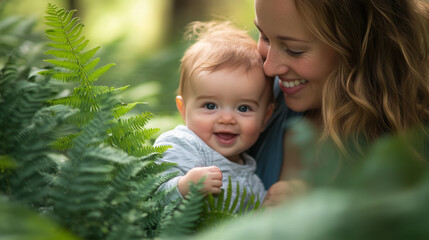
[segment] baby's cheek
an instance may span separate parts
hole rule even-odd
[[[242,133],[245,133],[245,136],[249,145],[253,145],[256,141],[259,136],[259,135],[262,130],[262,124],[257,121],[253,121],[253,123],[249,124],[248,124],[243,128],[246,128],[241,130],[243,130]]]

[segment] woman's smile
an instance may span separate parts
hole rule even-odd
[[[288,95],[292,95],[298,92],[304,88],[305,88],[308,82],[308,81],[303,79],[291,80],[286,80],[280,79],[279,84],[280,84],[280,88],[284,94]]]

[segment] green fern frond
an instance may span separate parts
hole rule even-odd
[[[65,151],[71,148],[72,144],[72,139],[77,135],[67,135],[69,136],[64,136],[59,138],[55,141],[53,142],[51,146],[55,149],[62,151]]]
[[[115,64],[108,64],[99,68],[96,68],[99,62],[98,58],[93,59],[93,58],[100,47],[96,47],[85,51],[88,42],[82,34],[83,24],[79,23],[79,18],[73,17],[74,11],[66,11],[63,9],[58,9],[54,4],[49,4],[47,9],[46,24],[52,28],[46,30],[45,32],[48,38],[54,42],[49,45],[55,49],[46,51],[46,53],[57,58],[44,60],[59,68],[48,70],[43,74],[51,74],[53,78],[63,81],[72,81],[73,79],[72,75],[76,76],[73,81],[80,82],[82,86],[88,87],[112,67]],[[87,91],[86,93],[91,94],[91,89],[83,88]]]
[[[111,63],[113,64],[109,64],[96,69],[92,72],[88,79],[88,81],[92,83],[98,80],[98,78],[102,76],[105,73],[113,66],[116,64]]]
[[[56,89],[48,77],[36,82],[31,82],[23,78],[25,75],[19,73],[13,61],[9,61],[6,65],[1,74],[0,81],[0,95],[3,101],[0,102],[0,122],[2,126],[2,130],[0,136],[2,143],[0,147],[0,153],[8,155],[13,158],[18,167],[11,173],[0,173],[2,176],[1,190],[6,191],[10,194],[11,199],[25,203],[29,205],[39,206],[43,205],[49,188],[48,179],[44,177],[45,173],[54,171],[55,162],[46,155],[52,151],[49,148],[50,142],[54,140],[57,133],[66,121],[74,112],[69,108],[64,106],[44,107],[46,101],[56,93]]]
[[[216,199],[212,194],[208,194],[205,200],[205,210],[203,216],[201,217],[198,229],[203,229],[207,227],[212,227],[227,220],[236,218],[242,215],[247,214],[259,208],[260,204],[259,199],[255,199],[255,195],[251,195],[249,200],[246,203],[247,192],[246,188],[241,188],[244,190],[240,195],[240,187],[238,182],[236,182],[236,189],[235,187],[236,194],[234,199],[232,199],[232,195],[233,191],[232,184],[230,176],[228,180],[228,185],[226,191],[222,189],[220,194],[216,195]],[[240,202],[239,208],[237,208],[237,204]]]
[[[177,164],[171,163],[159,163],[161,164],[155,163],[151,160],[150,159],[149,164],[148,164],[143,168],[140,170],[138,174],[139,178],[143,178],[147,176],[156,175],[157,175],[164,172],[166,170],[170,168],[172,166]],[[159,185],[165,181],[167,179],[169,179],[173,177],[174,175],[167,174],[164,176],[161,175],[157,177],[160,178],[160,183]]]
[[[124,196],[123,204],[128,204],[129,200],[128,195],[133,182],[127,181],[118,182],[113,180],[118,167],[130,164],[138,160],[117,149],[100,144],[106,137],[105,133],[111,122],[113,115],[110,109],[117,101],[107,98],[105,103],[102,108],[77,137],[73,139],[73,147],[67,152],[68,160],[60,165],[61,174],[51,180],[58,190],[51,194],[55,204],[54,215],[61,216],[60,221],[78,235],[87,238],[104,238],[99,236],[93,236],[91,229],[98,234],[102,233],[103,224],[111,224],[116,221],[108,216],[115,206],[110,204]],[[90,225],[83,226],[75,224],[76,218]],[[128,174],[122,173],[117,179],[129,179]],[[93,220],[107,218],[105,222]],[[133,170],[125,167],[123,171],[131,171]],[[113,213],[114,216],[121,213]],[[138,192],[143,194],[143,190]]]
[[[14,159],[16,168],[12,168],[1,162],[4,171],[0,172],[0,192],[7,193],[11,200],[25,203],[36,211],[42,211],[68,230],[83,239],[139,239],[155,237],[165,212],[162,202],[167,193],[156,189],[175,174],[162,175],[169,165],[157,165],[153,162],[167,148],[150,146],[149,139],[158,130],[144,128],[151,115],[147,114],[125,121],[118,132],[126,136],[128,131],[136,140],[124,139],[139,149],[131,150],[139,154],[137,158],[113,146],[106,144],[108,135],[118,121],[115,117],[122,116],[138,103],[124,105],[114,97],[115,93],[126,88],[112,88],[91,85],[94,81],[107,71],[110,65],[96,69],[100,60],[94,57],[98,48],[88,50],[84,49],[88,42],[81,35],[82,26],[73,15],[74,11],[59,10],[53,5],[49,5],[47,12],[47,20],[52,29],[47,31],[48,37],[55,42],[49,45],[55,49],[46,52],[56,58],[47,61],[54,64],[54,68],[42,71],[42,78],[39,74],[28,81],[21,77],[26,75],[13,66],[3,69],[0,79],[0,124],[8,127],[0,132],[0,159]],[[56,91],[56,87],[50,79],[80,83],[70,96],[48,102]],[[49,147],[55,145],[63,151],[59,153]]]
[[[84,156],[93,159],[93,158],[98,159],[102,159],[111,162],[129,163],[135,159],[124,152],[121,151],[116,148],[114,148],[107,146],[100,145],[100,146],[95,147],[88,153]]]
[[[202,188],[203,181],[199,181],[198,184],[190,184],[190,191],[186,197],[179,205],[177,210],[170,216],[169,216],[161,223],[160,232],[160,236],[173,236],[178,237],[188,235],[190,235],[195,232],[195,229],[203,211],[204,205],[203,198],[204,200],[204,195],[200,192]]]
[[[53,99],[47,102],[50,104],[53,105],[67,105],[73,108],[75,108],[79,109],[84,105],[83,100],[82,98],[76,95],[71,95],[69,96],[57,99]]]
[[[152,114],[148,112],[145,112],[145,113],[125,119],[118,119],[117,127],[118,129],[122,129],[125,127],[123,126],[128,126],[133,130],[135,130],[139,131],[145,129],[144,127],[152,116]]]
[[[65,105],[84,110],[89,110],[92,106],[94,111],[98,111],[100,105],[100,98],[92,98],[101,96],[105,94],[108,94],[124,89],[122,88],[119,89],[105,86],[90,86],[92,97],[85,97],[86,92],[88,88],[82,87],[75,87],[72,95],[61,98],[51,100],[48,102],[52,105],[60,104]],[[93,101],[93,103],[89,105],[87,101]]]
[[[118,106],[113,109],[115,118],[121,118],[119,117],[123,116],[130,111],[135,108],[135,106],[139,105],[140,104],[148,104],[145,102],[134,102],[132,103],[127,104],[123,104],[119,106]]]
[[[126,131],[121,132],[119,128],[115,129],[111,129],[113,131],[112,134],[109,138],[109,144],[111,144],[122,149],[128,153],[134,156],[139,156],[135,154],[138,153],[145,147],[143,144],[149,144],[150,137],[154,135],[159,129],[145,129],[138,131],[130,131],[129,129],[125,128]],[[154,148],[150,146],[146,146],[146,148],[151,148],[151,152]],[[112,126],[114,128],[117,126]]]
[[[43,70],[45,71],[40,71],[39,74],[43,76],[51,76],[52,78],[62,82],[66,82],[66,83],[70,82],[74,82],[76,78],[76,76],[74,72],[65,72],[53,71]]]
[[[75,153],[79,155],[84,152],[87,147],[88,146],[97,144],[105,140],[106,136],[106,132],[108,128],[109,128],[111,124],[111,120],[107,123],[106,119],[112,119],[113,115],[110,109],[105,109],[114,105],[116,101],[114,99],[106,97],[106,101],[104,105],[103,104],[103,109],[96,113],[95,117],[88,124],[84,126],[82,133],[78,135],[78,137],[74,139],[73,144],[73,151],[70,153]]]
[[[72,95],[50,101],[51,104],[64,104],[81,110],[69,120],[79,128],[85,126],[94,116],[94,112],[100,111],[101,103],[100,99],[103,95],[126,89],[126,87],[120,88],[113,88],[102,86],[94,86],[93,83],[115,64],[110,64],[97,68],[100,58],[93,58],[99,49],[99,47],[87,50],[83,50],[89,42],[81,35],[83,24],[79,23],[79,18],[73,17],[74,11],[66,11],[62,9],[58,9],[55,5],[49,3],[46,18],[47,24],[52,27],[46,30],[46,36],[54,42],[49,45],[54,48],[45,53],[57,58],[45,60],[55,66],[55,68],[46,70],[41,74],[50,76],[54,79],[69,82],[77,82],[81,85],[75,88]],[[149,112],[126,120],[120,119],[111,123],[112,129],[108,130],[109,138],[107,142],[112,146],[120,148],[131,155],[140,157],[155,151],[161,150],[146,146],[150,144],[149,140],[158,132],[158,129],[148,129],[144,128],[149,118],[152,117]],[[124,115],[140,103],[122,104],[118,102],[112,109],[114,116],[118,118]],[[63,149],[68,149],[71,145],[67,138],[63,138],[55,145]],[[68,138],[73,139],[74,135]]]
[[[216,199],[212,194],[208,194],[206,201],[206,212],[222,212],[230,214],[234,213],[241,214],[249,212],[251,210],[259,208],[260,203],[259,199],[254,199],[256,198],[254,194],[250,195],[249,201],[245,201],[248,194],[246,188],[243,187],[242,190],[243,191],[240,195],[240,187],[238,182],[236,182],[236,191],[235,195],[236,195],[234,199],[232,199],[233,188],[232,187],[231,176],[228,180],[228,185],[226,191],[222,189],[220,194],[216,195]],[[240,202],[240,207],[241,208],[237,209],[238,202]],[[231,206],[231,200],[233,201]]]
[[[154,128],[144,128],[151,116],[149,112],[126,119],[118,119],[109,131],[108,143],[113,146],[119,147],[130,154],[139,157],[144,156],[151,153],[155,151],[161,153],[168,148],[152,147],[149,141],[159,130]]]
[[[0,155],[0,172],[5,172],[5,170],[10,169],[15,169],[19,166],[15,160],[11,157],[7,155]]]

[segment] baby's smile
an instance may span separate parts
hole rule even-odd
[[[214,133],[214,134],[219,142],[220,143],[223,145],[229,145],[233,144],[238,136],[238,134],[231,133],[227,132],[217,132],[219,133]]]

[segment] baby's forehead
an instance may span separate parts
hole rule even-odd
[[[222,71],[228,71],[233,72],[237,71],[241,72],[242,75],[258,75],[262,76],[263,75],[265,76],[262,66],[258,65],[235,64],[222,64],[224,65],[210,66],[202,66],[198,67],[194,70],[192,75],[194,76],[189,79],[198,79],[198,76],[204,75],[211,74]]]
[[[231,80],[231,82],[245,78],[246,79],[252,79],[254,84],[263,84],[267,82],[267,80],[262,67],[256,66],[249,66],[243,65],[233,66],[223,65],[225,66],[220,66],[212,68],[204,68],[204,67],[196,69],[188,81],[192,84],[192,82],[196,82],[206,78],[209,76],[217,76],[226,77]],[[234,76],[235,78],[230,77]]]
[[[245,65],[240,67],[224,67],[213,69],[202,69],[199,71],[194,73],[186,87],[185,92],[191,92],[201,90],[212,92],[220,89],[228,92],[229,88],[233,88],[235,89],[234,93],[239,94],[238,93],[262,96],[271,94],[272,88],[272,81],[264,75],[262,67],[255,66],[248,69]]]

